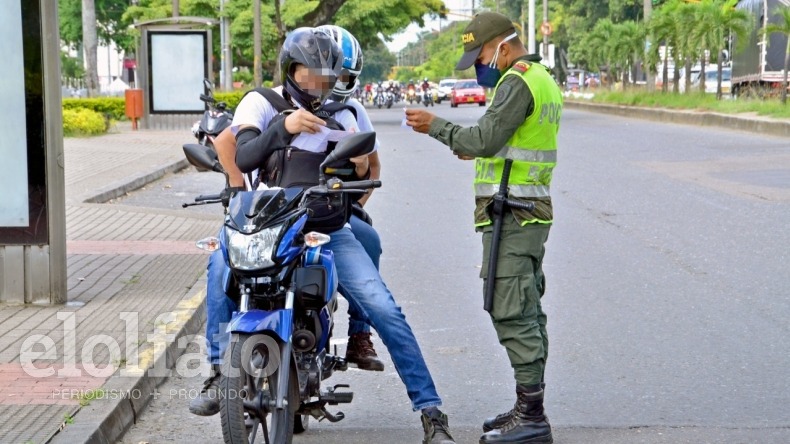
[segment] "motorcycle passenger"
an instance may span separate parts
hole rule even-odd
[[[343,69],[330,95],[330,100],[345,103],[354,107],[356,111],[356,121],[361,131],[375,131],[363,105],[350,96],[358,89],[358,79],[363,67],[363,54],[357,39],[345,29],[335,25],[324,25],[317,28],[330,36],[343,51]],[[360,369],[367,370],[383,371],[385,365],[378,358],[371,340],[370,326],[362,311],[350,298],[346,297],[349,302],[348,312],[349,316],[348,341],[345,358],[348,362],[356,364]],[[369,222],[369,218],[363,207],[374,190],[370,190],[356,201],[359,206],[354,209],[361,214],[353,214],[349,221],[352,233],[363,246],[378,270],[381,251],[381,241],[379,235]],[[379,180],[381,167],[378,151],[379,143],[377,138],[375,151],[368,155],[370,180]],[[345,295],[341,288],[341,294]]]
[[[220,375],[219,370],[228,338],[221,325],[230,321],[235,304],[224,292],[223,279],[228,269],[220,250],[210,256],[207,271],[207,322],[206,331],[208,359],[212,367],[212,376],[205,382],[201,395],[190,403],[190,412],[202,416],[212,416],[218,412],[219,406],[216,396],[216,388]],[[352,44],[338,46],[348,49],[349,54],[344,54],[344,73],[333,88],[332,100],[348,103],[356,109],[359,127],[363,131],[374,131],[363,105],[348,96],[358,88],[358,78],[362,68],[362,54],[361,47],[353,36],[342,28],[332,26],[342,31],[342,37]],[[346,350],[346,360],[363,370],[383,371],[385,365],[379,360],[370,338],[370,326],[364,314],[356,304],[349,302],[349,338]],[[232,190],[242,190],[249,187],[236,163],[236,141],[229,126],[216,139],[215,146],[219,160],[228,175],[229,185]],[[377,268],[382,250],[379,235],[364,219],[370,219],[362,208],[371,194],[371,190],[357,201],[359,207],[349,221],[355,236],[363,246]],[[380,177],[380,164],[378,151],[369,154],[370,178],[374,181]],[[380,144],[376,140],[376,151]],[[320,28],[331,35],[324,27]]]
[[[276,115],[274,107],[260,94],[248,94],[239,103],[231,129],[235,132],[238,149],[236,160],[241,172],[249,172],[265,166],[266,152],[273,133],[286,142],[299,133],[315,134],[326,122],[316,115],[331,92],[340,68],[341,51],[328,35],[313,28],[300,28],[291,32],[285,40],[279,59],[283,98],[300,108],[283,119],[273,120]],[[347,296],[362,308],[387,347],[397,371],[407,389],[414,411],[421,410],[425,435],[423,443],[452,443],[446,416],[438,408],[441,401],[414,335],[400,307],[384,283],[373,262],[347,225],[329,234],[331,239],[325,248],[333,251],[340,285]],[[341,110],[332,117],[348,131],[358,131],[359,127],[350,111]],[[357,176],[367,178],[369,163],[366,155],[355,162]],[[296,162],[285,165],[290,168],[297,168]]]

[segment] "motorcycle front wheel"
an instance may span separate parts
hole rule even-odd
[[[225,444],[255,443],[259,431],[263,432],[271,443],[292,444],[294,429],[294,422],[299,405],[299,392],[297,376],[294,366],[289,364],[290,372],[285,407],[277,410],[274,405],[278,388],[280,349],[271,337],[264,335],[240,335],[235,336],[228,346],[228,351],[222,365],[219,395],[221,422]]]

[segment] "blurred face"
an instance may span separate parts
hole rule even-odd
[[[505,43],[514,37],[515,37],[515,34],[505,38],[497,38],[484,44],[482,47],[476,62],[477,63],[489,65],[496,55],[496,68],[501,70],[509,65],[509,58],[511,51],[511,47]]]
[[[334,72],[330,69],[326,68],[318,69],[310,69],[302,65],[297,65],[294,72],[293,79],[299,86],[303,90],[314,96],[321,97],[330,93],[334,85],[336,78]]]

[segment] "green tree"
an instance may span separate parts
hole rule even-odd
[[[666,93],[668,89],[669,73],[668,74],[669,57],[675,50],[678,44],[678,35],[677,22],[670,8],[664,7],[654,11],[648,24],[648,32],[653,43],[648,54],[648,58],[659,59],[661,55],[659,51],[662,43],[664,47],[663,56],[661,60],[662,72],[662,92]],[[673,58],[677,57],[673,53]]]
[[[94,0],[98,39],[105,44],[111,41],[127,51],[133,49],[134,44],[133,37],[128,31],[129,23],[123,20],[123,15],[129,5],[129,0]],[[81,46],[83,41],[82,22],[82,0],[58,0],[59,29],[61,40],[73,49]]]
[[[622,73],[623,89],[626,89],[629,82],[629,73],[634,73],[637,63],[642,57],[645,45],[645,36],[644,27],[631,20],[614,25],[612,31],[612,39],[608,43],[610,58],[616,61]]]
[[[781,20],[777,23],[771,23],[766,27],[764,32],[767,34],[779,33],[784,35],[787,40],[786,49],[786,53],[784,65],[783,86],[781,94],[781,104],[787,104],[788,84],[788,69],[790,69],[790,6],[784,6],[777,10]]]

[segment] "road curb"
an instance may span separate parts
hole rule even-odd
[[[105,203],[110,200],[124,195],[129,192],[140,188],[163,177],[167,174],[177,172],[188,167],[189,163],[185,158],[160,167],[149,173],[143,174],[132,178],[126,182],[119,185],[110,185],[105,189],[100,190],[97,194],[91,196],[83,200],[84,203]]]
[[[168,377],[149,375],[151,369],[158,368],[174,369],[178,359],[187,348],[178,346],[180,339],[197,333],[205,321],[206,277],[204,273],[192,286],[173,311],[174,322],[169,323],[166,332],[161,333],[162,341],[167,340],[165,348],[148,347],[154,351],[147,353],[145,349],[139,355],[140,366],[143,370],[140,375],[120,377],[120,369],[101,386],[106,396],[83,407],[74,415],[74,423],[68,425],[48,441],[55,444],[88,443],[110,444],[118,442],[129,427],[135,423],[149,402],[157,393],[157,389]],[[126,393],[125,397],[111,395]],[[151,338],[151,333],[146,338]]]
[[[564,104],[567,108],[611,114],[626,117],[670,123],[703,126],[711,126],[752,132],[783,137],[790,137],[790,121],[760,118],[753,118],[709,112],[664,109],[660,108],[649,108],[619,105],[593,103],[565,99]]]

